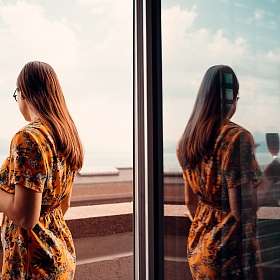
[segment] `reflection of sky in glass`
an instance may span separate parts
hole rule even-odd
[[[270,160],[264,138],[266,132],[279,132],[279,126],[278,121],[280,116],[279,107],[280,103],[279,86],[280,69],[279,24],[280,18],[278,14],[280,7],[279,1],[268,0],[248,1],[239,1],[219,0],[215,1],[195,0],[186,1],[182,0],[163,1],[162,15],[163,29],[163,54],[164,126],[165,168],[170,167],[168,157],[175,153],[175,146],[184,129],[190,115],[201,80],[208,67],[215,64],[228,64],[233,68],[239,80],[240,86],[238,106],[233,120],[246,128],[253,133],[255,140],[259,145],[257,149],[258,159],[263,163]],[[177,160],[174,155],[173,160]]]

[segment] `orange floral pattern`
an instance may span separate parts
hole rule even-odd
[[[254,141],[252,136],[248,131],[234,123],[228,121],[223,125],[218,134],[212,154],[203,160],[199,166],[195,169],[186,168],[183,173],[183,177],[187,184],[199,198],[199,202],[196,211],[189,233],[187,240],[187,249],[188,261],[193,278],[197,280],[240,279],[257,279],[256,264],[256,252],[257,248],[256,231],[256,210],[252,202],[252,195],[256,188],[249,188],[248,184],[258,185],[261,176],[261,172],[255,158],[254,149]],[[230,211],[228,192],[229,188],[238,188],[241,199],[241,221],[236,220]]]
[[[42,192],[42,206],[39,221],[32,230],[27,230],[15,224],[7,215],[3,214],[1,230],[1,237],[3,253],[2,280],[11,279],[15,280],[20,279],[54,279],[58,280],[73,279],[76,267],[76,253],[71,233],[65,221],[60,203],[72,189],[75,172],[71,171],[65,159],[61,154],[56,152],[55,145],[50,133],[49,128],[39,120],[30,123],[23,128],[13,137],[10,148],[10,154],[3,163],[0,172],[0,189],[10,193],[15,193],[15,185],[31,189],[37,192]]]

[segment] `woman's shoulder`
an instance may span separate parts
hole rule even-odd
[[[228,132],[231,135],[237,135],[241,134],[245,135],[252,136],[252,135],[249,130],[245,128],[239,124],[235,123],[236,122],[228,121],[224,126],[224,130]]]
[[[44,124],[39,120],[35,120],[35,121],[30,122],[18,130],[15,134],[12,141],[22,140],[22,138],[24,142],[29,141],[37,142],[38,144],[44,142],[48,133],[48,132]]]
[[[231,121],[228,121],[224,126],[222,131],[223,131],[224,138],[228,140],[228,142],[234,142],[239,141],[254,142],[253,137],[250,131],[242,126],[238,124]]]

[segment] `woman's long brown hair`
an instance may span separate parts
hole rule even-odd
[[[239,86],[237,78],[234,72],[229,66],[221,65],[216,65],[209,68],[203,78],[192,113],[177,147],[177,158],[183,170],[186,168],[194,169],[201,161],[205,156],[210,155],[213,150],[218,131],[223,121],[225,116],[228,112],[221,106],[222,102],[220,94],[220,73],[226,72],[233,74],[233,94],[234,99],[237,97]]]
[[[72,170],[77,171],[81,169],[83,162],[83,148],[75,125],[69,113],[59,81],[53,68],[47,63],[37,61],[33,61],[26,64],[21,71],[17,80],[17,86],[20,91],[29,104],[34,108],[41,119],[50,127],[52,135],[54,139],[57,150],[64,155]]]

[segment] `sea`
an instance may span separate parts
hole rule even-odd
[[[85,155],[84,163],[82,171],[91,172],[104,172],[119,168],[133,168],[133,153],[116,153],[88,154]],[[180,167],[177,160],[175,152],[164,152],[164,160],[163,164],[164,168],[164,171],[169,172],[177,172],[182,171]],[[259,164],[262,168],[271,162],[272,162],[273,158],[271,154],[267,152],[256,152],[256,158]],[[0,161],[3,162],[7,155],[0,154]]]

